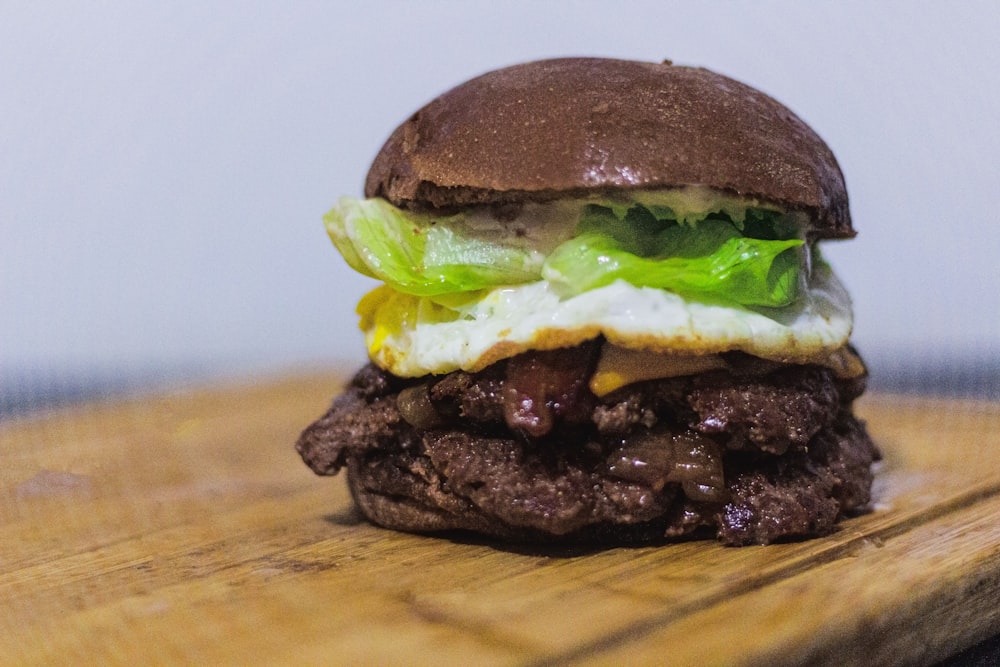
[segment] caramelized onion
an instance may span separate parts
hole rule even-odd
[[[725,500],[726,495],[722,462],[722,449],[715,441],[694,432],[676,435],[672,441],[675,465],[668,481],[681,482],[684,493],[692,500],[715,502]]]
[[[397,398],[397,406],[403,419],[415,428],[423,430],[433,427],[440,423],[441,418],[430,399],[427,384],[421,384],[401,390]]]
[[[609,473],[616,477],[649,485],[653,490],[660,490],[668,482],[679,483],[683,491],[692,501],[721,502],[727,498],[722,461],[722,449],[714,440],[695,433],[674,434],[667,431],[654,430],[642,433],[625,440],[607,461]]]
[[[608,467],[611,474],[622,479],[644,483],[656,490],[661,490],[674,466],[672,435],[668,432],[659,432],[653,431],[629,439],[608,459]]]
[[[719,486],[713,486],[700,484],[687,481],[682,483],[682,490],[688,498],[695,501],[714,502],[724,502],[728,497],[725,487]]]

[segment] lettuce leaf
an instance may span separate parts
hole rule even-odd
[[[542,276],[568,294],[577,294],[622,280],[636,286],[665,289],[686,297],[731,302],[749,306],[780,307],[792,303],[798,295],[802,239],[778,238],[793,231],[783,228],[781,218],[766,211],[749,214],[742,224],[743,232],[726,216],[710,216],[693,225],[685,225],[670,219],[669,211],[655,211],[635,205],[623,216],[609,208],[590,205],[582,216],[577,235],[561,245],[547,258]],[[745,237],[744,232],[752,233],[763,238]]]
[[[405,212],[380,199],[359,200],[345,197],[323,218],[330,237],[350,266],[359,272],[382,281],[401,293],[447,300],[453,295],[547,279],[568,296],[624,280],[636,286],[666,289],[685,297],[767,307],[781,307],[794,301],[798,293],[803,241],[793,237],[797,231],[780,212],[749,208],[736,221],[725,212],[705,213],[695,220],[692,215],[677,216],[668,206],[632,204],[587,205],[582,208],[574,236],[556,245],[549,255],[493,225],[484,225],[463,214],[441,217]]]
[[[330,238],[352,268],[365,275],[381,280],[398,291],[416,296],[430,296],[471,291],[508,284],[518,284],[539,279],[544,258],[543,253],[507,241],[502,234],[468,225],[462,216],[440,217],[408,213],[380,199],[360,200],[344,197],[323,219]]]

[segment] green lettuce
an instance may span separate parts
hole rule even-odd
[[[540,278],[544,254],[511,242],[495,230],[483,230],[468,224],[462,216],[438,217],[410,213],[399,209],[380,199],[359,200],[345,197],[323,219],[333,243],[351,267],[362,274],[381,280],[398,291],[416,296],[436,296],[533,281]]]
[[[750,209],[740,226],[724,216],[709,216],[693,225],[681,224],[674,220],[670,211],[634,206],[624,213],[603,206],[588,206],[581,219],[576,236],[560,245],[546,260],[542,276],[565,293],[576,294],[607,285],[620,279],[636,286],[665,289],[686,297],[732,302],[749,306],[780,307],[792,303],[798,295],[802,240],[782,237],[794,233],[775,212]]]
[[[676,215],[670,207],[651,204],[590,205],[583,207],[575,233],[547,254],[491,225],[476,224],[464,214],[442,217],[405,212],[380,199],[343,198],[324,219],[330,238],[352,268],[406,294],[447,299],[464,293],[546,279],[564,294],[573,295],[623,280],[636,286],[665,289],[686,297],[764,307],[781,307],[794,301],[798,293],[803,247],[796,230],[780,212],[749,207],[737,220],[725,213],[705,213],[698,218]]]

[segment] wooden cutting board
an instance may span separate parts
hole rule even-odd
[[[0,424],[0,663],[419,664],[893,664],[934,662],[1000,630],[1000,404],[868,395],[859,408],[886,454],[873,513],[849,521],[832,537],[798,543],[736,549],[709,542],[598,551],[505,549],[486,544],[392,533],[367,525],[354,513],[342,478],[314,478],[291,448],[299,431],[323,411],[339,383],[335,373],[91,405]]]

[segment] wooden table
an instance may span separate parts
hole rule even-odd
[[[485,544],[397,534],[362,523],[353,510],[342,479],[316,478],[291,448],[298,432],[324,409],[339,383],[335,374],[148,397],[106,405],[88,405],[0,423],[0,663],[481,664],[764,664],[927,663],[1000,631],[1000,404],[868,395],[859,409],[888,456],[877,483],[877,508],[826,539],[736,550],[707,542],[602,551],[504,549]]]

